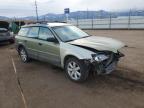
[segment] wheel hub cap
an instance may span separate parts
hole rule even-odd
[[[26,52],[23,50],[21,50],[20,55],[21,55],[21,59],[24,61],[26,61],[27,57]]]
[[[71,62],[69,63],[67,68],[69,76],[73,79],[76,80],[80,79],[81,75],[80,68],[78,64],[73,61],[74,62]]]

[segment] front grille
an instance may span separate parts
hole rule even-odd
[[[103,67],[106,67],[113,62],[114,58],[114,53],[111,53],[106,56],[108,56],[110,57],[106,60],[101,63],[105,66]]]
[[[119,52],[117,53],[110,52],[112,53],[108,55],[109,57],[110,58],[101,63],[105,66],[103,67],[105,67],[109,66],[111,63],[119,61],[119,58],[125,56],[123,54]]]

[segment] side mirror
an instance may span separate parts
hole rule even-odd
[[[52,37],[51,38],[47,38],[47,41],[51,42],[58,43],[58,40],[56,38]]]

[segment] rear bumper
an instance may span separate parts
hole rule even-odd
[[[12,36],[0,36],[0,40],[1,42],[5,41],[14,40],[14,37]]]

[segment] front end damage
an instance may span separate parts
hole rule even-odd
[[[120,58],[124,56],[125,55],[119,52],[118,53],[108,52],[104,52],[106,53],[102,53],[92,54],[92,59],[90,60],[88,61],[90,62],[86,61],[86,62],[89,67],[90,71],[96,72],[98,74],[109,74],[115,70],[117,66],[117,64]]]

